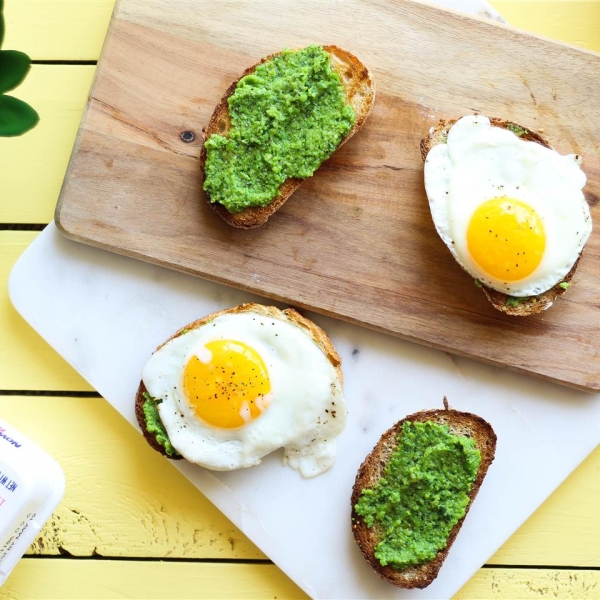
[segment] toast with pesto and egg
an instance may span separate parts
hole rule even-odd
[[[266,330],[260,335],[271,342],[269,348],[272,355],[277,355],[281,350],[281,344],[292,346],[296,354],[290,350],[287,354],[301,360],[298,353],[299,344],[289,339],[277,325],[285,325],[288,329],[292,329],[309,341],[332,373],[333,378],[332,389],[342,388],[343,378],[341,359],[332,342],[323,329],[291,308],[281,310],[275,307],[252,303],[247,303],[212,313],[181,328],[155,350],[153,356],[165,349],[171,343],[185,342],[203,330],[209,332],[207,337],[198,347],[192,346],[185,351],[189,354],[192,350],[206,353],[206,339],[219,340],[228,336],[218,332],[219,324],[226,318],[237,318],[236,322],[232,325],[242,338],[249,342],[252,338],[248,332],[247,321],[256,322],[259,329]],[[153,449],[173,460],[184,458],[185,449],[172,442],[168,432],[168,422],[161,419],[161,404],[165,399],[159,396],[152,397],[142,377],[135,396],[135,412],[137,420],[145,439]],[[218,400],[210,400],[213,410],[211,417],[215,416],[214,411],[230,411],[234,405],[227,400],[243,395],[244,391],[237,384],[248,391],[256,387],[256,376],[254,372],[260,362],[244,364],[234,356],[230,356],[214,367],[218,370],[211,375],[207,372],[201,378],[200,387],[206,390],[210,388],[212,378],[223,383],[230,394],[221,394]],[[178,387],[185,392],[183,398],[187,398],[185,379],[185,366],[172,357],[155,375],[161,380],[166,381],[168,374],[167,366],[172,365],[175,369],[173,391]],[[327,403],[326,413],[339,422],[345,422],[344,398]],[[249,346],[237,342],[245,358],[255,356]],[[227,368],[236,363],[240,368],[229,374]],[[195,443],[201,445],[207,443],[206,439],[196,438]],[[239,433],[244,427],[238,424],[231,431]],[[214,424],[213,429],[227,430],[224,425]],[[305,406],[304,410],[308,411],[309,399],[303,398]],[[287,378],[278,375],[278,381],[288,382]],[[235,375],[238,370],[239,381],[230,377]],[[311,362],[313,370],[319,364]],[[184,423],[185,428],[191,427],[191,423]],[[237,343],[226,338],[225,342]],[[227,387],[228,380],[233,386]],[[299,366],[294,364],[295,371]],[[246,320],[245,324],[240,317]]]
[[[462,268],[473,276],[494,308],[509,315],[520,316],[532,315],[548,308],[569,288],[591,228],[591,217],[581,189],[585,183],[585,176],[580,168],[581,157],[576,154],[561,156],[538,133],[511,121],[474,115],[455,120],[440,121],[420,143],[421,156],[425,164],[425,186],[433,219],[438,233]],[[457,211],[456,200],[474,210],[467,233],[472,234],[475,215],[479,214],[480,229],[468,241],[468,252],[464,244],[462,218]],[[456,126],[462,129],[452,140],[456,150],[447,149],[448,159],[439,151],[448,145],[449,133]],[[475,180],[467,180],[458,190],[456,174],[459,168]],[[475,207],[463,200],[477,189],[482,195]],[[479,187],[484,180],[481,174],[488,164],[493,166],[486,173],[486,185]],[[474,257],[471,244],[475,238],[477,243],[479,257]],[[486,153],[494,159],[487,162],[476,162]],[[498,225],[509,218],[514,220],[515,226]],[[500,214],[500,204],[507,209],[497,220],[492,211]],[[448,217],[444,217],[444,200],[448,207]],[[494,268],[493,277],[484,265]],[[492,134],[478,135],[488,129]],[[527,237],[527,229],[536,232]],[[467,127],[476,132],[467,134]],[[568,223],[576,223],[567,230]],[[567,244],[573,239],[573,248]]]
[[[279,209],[306,178],[311,176],[327,158],[361,128],[370,112],[375,98],[375,87],[369,71],[357,58],[347,51],[332,45],[320,46],[315,45],[293,51],[287,50],[268,56],[247,70],[227,89],[204,131],[204,142],[200,158],[205,196],[211,207],[230,225],[240,228],[253,228],[264,224],[271,215]]]
[[[445,410],[426,410],[407,416],[383,434],[377,444],[359,468],[351,496],[353,535],[365,559],[381,577],[402,588],[425,588],[435,579],[457,535],[495,455],[496,436],[491,426],[479,416],[450,409],[444,398]]]

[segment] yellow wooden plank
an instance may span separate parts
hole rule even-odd
[[[484,600],[493,599],[522,600],[543,598],[583,600],[597,600],[600,596],[600,572],[596,570],[542,569],[498,569],[484,568],[479,571],[463,588],[456,596],[456,600]]]
[[[280,598],[288,600],[303,599],[307,596],[275,566],[267,564],[219,564],[187,562],[145,562],[101,560],[45,559],[24,558],[17,566],[0,593],[1,600],[42,600],[58,598],[62,600],[97,599],[108,600],[125,598],[146,600],[175,598],[179,600],[192,599],[255,599]],[[495,569],[485,568],[480,570],[458,594],[456,600],[540,599],[545,598],[590,600],[599,598],[600,572],[588,570],[526,569]]]
[[[65,500],[30,551],[39,554],[59,554],[62,550],[78,556],[94,555],[133,557],[236,558],[265,558],[262,554],[165,459],[152,450],[132,427],[101,398],[0,397],[0,414],[54,455],[65,470],[68,482]],[[600,497],[600,448],[598,448],[504,546],[490,562],[508,565],[555,565],[600,566],[600,520],[597,509]]]
[[[5,11],[7,23],[6,48],[10,47],[28,52],[35,60],[97,60],[100,52],[115,0],[7,0]],[[600,50],[600,42],[598,34],[600,3],[596,0],[491,0],[491,4],[516,27],[591,49]]]
[[[114,4],[114,0],[5,0],[6,34],[5,47],[27,52],[34,60],[97,60],[101,49]]]
[[[497,9],[512,26],[546,37],[596,51],[600,51],[600,0],[488,0]]]
[[[0,600],[47,600],[51,599],[72,600],[108,600],[124,598],[146,600],[162,599],[193,600],[208,599],[263,600],[268,598],[292,600],[306,598],[305,594],[276,567],[269,564],[221,564],[199,563],[111,561],[98,560],[80,561],[69,559],[26,559],[19,563],[5,585],[0,591]]]
[[[86,391],[92,389],[19,315],[10,302],[8,295],[7,284],[9,273],[17,259],[33,239],[38,235],[34,232],[14,231],[0,231],[0,389],[19,390],[69,390]]]
[[[226,558],[262,559],[267,558],[167,460],[150,448],[140,435],[102,398],[93,398],[0,396],[0,415],[14,426],[47,450],[62,465],[67,483],[64,499],[29,551],[38,554],[54,554],[67,553],[77,556],[92,556]]]
[[[2,185],[0,189],[0,222],[15,223],[46,223],[51,221],[64,175],[95,68],[94,66],[34,65],[25,82],[14,91],[14,95],[30,103],[40,113],[40,122],[34,129],[21,137],[11,138],[0,138],[0,163],[2,167]]]

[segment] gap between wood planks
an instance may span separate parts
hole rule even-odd
[[[27,231],[42,231],[47,225],[47,223],[35,224],[31,223],[27,224],[13,223],[4,224],[0,224],[0,231],[4,230]]]
[[[85,66],[93,66],[97,65],[97,60],[31,60],[31,65],[65,65],[78,66],[76,65]]]
[[[88,560],[105,560],[127,562],[154,562],[158,560],[162,562],[181,563],[238,564],[246,564],[269,565],[274,563],[267,559],[205,558],[169,557],[134,557],[114,556],[95,554],[84,556],[71,555],[68,551],[58,555],[32,554],[25,555],[30,559],[52,559],[56,560],[66,558],[85,561]],[[600,566],[577,566],[555,565],[539,565],[485,564],[480,568],[489,569],[528,570],[526,569],[537,570],[580,571],[600,571]]]

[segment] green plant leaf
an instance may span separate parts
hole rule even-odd
[[[12,90],[22,82],[29,71],[30,67],[30,58],[22,52],[11,50],[0,51],[0,94]]]
[[[21,100],[10,96],[2,95],[0,98],[0,136],[5,137],[18,136],[32,129],[39,122],[39,116],[33,108]]]

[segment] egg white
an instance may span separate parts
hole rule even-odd
[[[290,322],[248,312],[223,315],[170,341],[154,353],[143,369],[142,379],[150,395],[161,400],[158,410],[173,447],[189,461],[214,470],[230,470],[258,465],[263,457],[280,447],[284,448],[284,463],[299,471],[304,478],[318,475],[332,466],[336,452],[336,438],[345,426],[347,413],[341,385],[336,370],[308,333]],[[211,426],[197,417],[183,393],[183,371],[191,357],[206,352],[205,343],[222,339],[235,340],[247,344],[259,354],[266,365],[271,385],[270,404],[261,416],[238,428],[230,429]]]
[[[447,143],[434,146],[427,156],[425,164],[425,187],[434,223],[438,233],[461,266],[475,278],[492,288],[513,296],[530,296],[540,294],[556,285],[572,268],[591,233],[592,225],[589,209],[582,192],[587,178],[580,167],[581,159],[576,155],[562,155],[537,143],[523,140],[509,130],[492,126],[489,119],[483,116],[466,116],[457,121],[449,130]],[[492,277],[481,269],[473,259],[467,247],[467,231],[471,217],[479,205],[488,200],[502,196],[520,200],[534,209],[542,220],[546,236],[546,245],[542,259],[537,268],[528,276],[516,281],[505,281]]]

